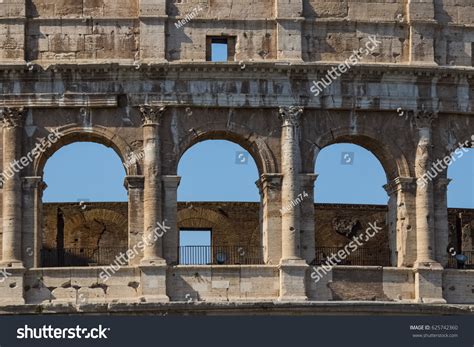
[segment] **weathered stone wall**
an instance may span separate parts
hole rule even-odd
[[[308,296],[311,300],[324,301],[407,301],[415,299],[414,274],[413,269],[399,268],[364,267],[358,266],[356,267],[336,266],[318,281],[308,276],[307,280]],[[315,272],[314,268],[310,268],[309,273]]]
[[[44,221],[43,248],[55,249],[58,221],[58,208],[64,216],[64,248],[94,248],[100,247],[121,248],[128,246],[127,228],[128,210],[126,203],[86,203],[85,206],[78,203],[46,203],[44,207]],[[212,230],[212,245],[217,246],[240,246],[258,249],[262,246],[259,225],[259,203],[223,202],[178,203],[178,228],[183,229],[205,229]],[[390,246],[386,220],[388,211],[386,206],[374,205],[315,204],[315,239],[316,247],[332,247],[341,248],[351,241],[352,236],[359,235],[367,229],[371,223],[384,228],[363,247],[380,250],[380,257],[384,258]],[[471,225],[474,221],[474,211],[467,209],[450,209],[449,217],[450,223],[450,241],[455,246],[455,234],[456,216],[461,212],[463,216],[464,237],[463,245],[469,243],[471,248],[464,251],[472,249],[472,236],[474,229]]]
[[[110,0],[80,1],[33,0],[28,2],[27,9],[27,16],[29,20],[26,36],[27,54],[27,60],[43,60],[47,61],[64,60],[74,60],[133,59],[137,53],[139,48],[138,0],[133,1],[127,0],[114,1]]]
[[[278,297],[279,291],[279,274],[277,266],[228,266],[222,267],[218,266],[214,267],[206,266],[179,266],[169,268],[168,273],[167,291],[172,301],[224,301],[247,300],[274,300]]]
[[[85,207],[77,203],[45,203],[44,208],[44,225],[43,246],[47,248],[55,248],[58,222],[58,208],[64,216],[64,248],[78,248],[117,247],[127,246],[127,203],[85,203]],[[180,229],[207,229],[212,230],[212,245],[217,246],[243,246],[258,249],[261,245],[261,236],[259,228],[259,203],[223,202],[193,202],[193,203],[178,203],[178,225]],[[315,204],[315,219],[316,229],[315,238],[317,247],[343,247],[351,240],[336,230],[335,223],[342,221],[355,221],[354,230],[354,235],[359,234],[367,229],[370,223],[376,223],[384,228],[374,239],[367,243],[367,247],[385,249],[389,247],[388,243],[387,228],[385,223],[387,208],[383,206]]]
[[[102,203],[86,204],[73,203],[69,204],[61,203],[44,204],[44,231],[42,241],[43,247],[51,249],[56,248],[56,240],[58,231],[58,227],[62,226],[64,248],[90,248],[94,249],[99,247],[108,248],[119,248],[128,246],[128,211],[126,203]]]
[[[470,270],[446,270],[443,274],[443,295],[449,303],[474,303],[474,271]]]
[[[362,62],[371,63],[398,63],[419,62],[431,64],[473,66],[472,49],[474,30],[471,24],[473,9],[469,0],[445,1],[437,0],[407,5],[405,0],[391,1],[345,0],[337,1],[307,0],[287,4],[278,0],[228,0],[210,1],[196,0],[182,1],[170,0],[157,3],[134,0],[57,1],[53,0],[7,0],[0,4],[0,60],[70,61],[83,60],[119,60],[138,61],[161,60],[206,61],[206,36],[232,36],[236,38],[235,60],[263,61],[284,58],[311,62],[322,61],[343,61],[356,50],[364,46],[369,35],[375,35],[382,43]],[[174,25],[185,18],[187,23],[179,29]],[[22,17],[26,21],[14,21]]]

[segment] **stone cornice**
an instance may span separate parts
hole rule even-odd
[[[43,94],[37,93],[35,94],[28,94],[14,95],[8,94],[0,95],[0,107],[19,107],[42,108],[60,107],[75,108],[81,108],[86,107],[91,108],[118,107],[117,95],[111,94],[95,94],[73,93],[66,93],[61,95],[55,94]]]
[[[241,75],[247,73],[251,75],[258,71],[264,74],[273,73],[277,74],[290,72],[297,78],[299,74],[324,73],[344,62],[343,61],[333,62],[295,62],[271,60],[256,62],[227,62],[223,63],[183,61],[175,62],[160,61],[156,62],[143,61],[139,70],[133,60],[126,60],[97,62],[88,60],[65,63],[59,63],[55,61],[37,61],[20,64],[0,61],[0,80],[3,74],[13,72],[24,75],[26,79],[34,77],[35,80],[42,75],[47,75],[53,72],[79,72],[83,75],[89,73],[93,75],[100,74],[96,77],[102,80],[101,74],[120,72],[131,74],[122,76],[142,78],[139,72],[166,74],[176,72],[180,73],[185,72],[193,73],[212,72],[237,72]],[[465,66],[443,66],[383,63],[375,64],[368,64],[360,63],[344,75],[361,74],[378,76],[389,75],[432,77],[465,76],[474,80],[474,68]],[[30,68],[33,64],[36,68],[33,72]],[[246,68],[241,68],[244,63]]]

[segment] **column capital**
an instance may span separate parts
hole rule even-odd
[[[427,128],[431,128],[432,122],[436,119],[438,118],[438,111],[432,110],[427,110],[424,105],[420,106],[422,107],[415,110],[409,111],[412,113],[414,117],[413,117],[415,124],[418,129]]]
[[[261,192],[266,189],[276,190],[280,190],[281,188],[282,181],[283,177],[283,175],[279,173],[272,173],[270,174],[263,174],[261,175],[259,180],[255,181],[257,186]]]
[[[443,191],[447,190],[448,186],[452,180],[453,179],[444,178],[440,178],[440,177],[434,180],[434,187],[438,190],[443,190]]]
[[[158,106],[140,105],[139,108],[141,114],[143,126],[152,125],[159,125],[162,117],[166,109],[166,106]]]
[[[179,185],[181,181],[181,177],[180,176],[172,175],[163,175],[162,177],[162,181],[164,185],[165,188],[177,188]]]
[[[0,109],[0,117],[2,121],[2,124],[4,128],[10,128],[23,127],[25,118],[26,112],[25,108],[22,107],[16,108],[5,107]]]
[[[417,183],[417,179],[412,177],[398,177],[393,180],[389,182],[385,185],[383,186],[387,193],[390,195],[399,191],[410,191],[415,192],[416,190]]]
[[[124,185],[127,190],[132,189],[143,189],[144,187],[144,176],[140,175],[128,175],[130,176],[126,176],[124,180]]]
[[[42,187],[47,185],[43,182],[43,180],[41,176],[33,176],[31,177],[23,177],[22,180],[22,186],[24,190],[30,190],[38,188],[44,188]]]
[[[317,179],[319,175],[318,174],[310,173],[303,173],[299,175],[300,177],[300,179],[303,185],[308,186],[313,186]]]
[[[291,126],[295,127],[299,126],[300,122],[301,116],[304,110],[304,108],[300,106],[283,106],[279,108],[279,116],[280,118],[283,122],[282,126]]]

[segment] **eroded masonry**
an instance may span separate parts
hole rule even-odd
[[[474,145],[474,8],[470,0],[377,0],[289,0],[167,0],[5,0],[0,3],[0,111],[2,118],[1,254],[4,277],[0,282],[1,312],[86,312],[158,309],[195,310],[211,313],[230,308],[239,312],[301,308],[321,313],[323,301],[339,301],[339,312],[355,310],[369,300],[378,302],[363,311],[389,312],[471,310],[463,304],[474,304],[474,269],[456,269],[451,252],[473,254],[474,211],[447,209],[447,169],[442,169],[430,180],[423,180],[437,160]],[[259,173],[260,203],[177,203],[177,166],[183,153],[198,142],[211,139],[229,140],[245,148],[255,160]],[[125,164],[128,203],[64,204],[43,204],[43,169],[48,159],[61,147],[80,141],[96,142],[113,148]],[[387,175],[388,206],[314,205],[315,162],[321,149],[342,142],[360,145],[377,156]],[[204,265],[184,261],[178,235],[181,229],[213,229],[211,250]],[[337,252],[376,223],[381,230],[315,282],[314,272],[332,252]],[[226,62],[213,62],[215,44],[226,47]],[[118,267],[114,262],[118,254],[126,254],[127,261]],[[158,226],[166,221],[167,229],[154,239]],[[104,268],[114,264],[109,277],[103,278]],[[59,135],[53,142],[47,139],[53,130]],[[131,152],[144,154],[130,162]]]

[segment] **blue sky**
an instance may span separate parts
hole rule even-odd
[[[254,182],[258,179],[257,168],[251,156],[239,146],[228,141],[210,140],[195,145],[185,153],[180,162],[178,172],[182,179],[178,194],[179,201],[259,201],[259,194]],[[44,195],[44,202],[74,202],[83,200],[96,201],[127,201],[127,193],[123,185],[125,170],[118,155],[111,149],[95,143],[76,143],[61,148],[48,161],[45,168],[45,181],[48,185]],[[358,146],[350,144],[338,144],[326,148],[321,151],[316,164],[316,171],[319,175],[315,190],[316,202],[325,203],[387,204],[388,196],[382,187],[386,182],[385,174],[378,160],[368,151]],[[449,169],[448,174],[453,180],[448,189],[448,202],[450,207],[474,208],[474,151],[472,148],[464,157],[456,161]]]

